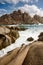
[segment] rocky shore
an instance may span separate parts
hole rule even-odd
[[[43,65],[43,32],[42,32],[38,35],[38,39],[34,41],[33,42],[34,38],[32,37],[27,38],[27,40],[28,42],[33,41],[32,43],[27,44],[27,45],[23,43],[22,45],[21,43],[21,46],[14,49],[6,54],[2,57],[0,57],[0,65]],[[18,29],[20,32],[21,30],[25,30],[26,29],[22,29],[17,27],[12,26],[14,27],[4,26],[0,26],[0,50],[1,50],[9,46],[14,43],[15,43],[15,42],[19,37]]]

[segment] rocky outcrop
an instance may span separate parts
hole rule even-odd
[[[23,14],[21,11],[22,10],[17,10],[19,11],[14,11],[14,12],[10,14],[6,14],[0,17],[0,24],[34,24],[43,23],[43,17],[37,16],[39,15],[34,15],[33,19],[28,13],[24,12]]]
[[[17,10],[19,11],[15,11],[11,14],[10,15],[15,21],[16,24],[25,24],[29,23],[29,22],[31,19],[30,15],[27,13],[26,12],[22,13],[21,10]]]
[[[8,46],[16,41],[16,40],[19,36],[19,35],[18,31],[13,29],[9,29],[8,27],[4,26],[0,26],[0,50]]]

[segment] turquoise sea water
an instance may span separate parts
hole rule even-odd
[[[26,24],[28,25],[18,25],[22,28],[26,28],[37,32],[38,31],[43,30],[43,24],[37,25],[38,24],[30,25]]]
[[[34,28],[38,28],[42,29],[43,28],[43,24],[38,25],[38,24],[31,25],[25,24],[21,25],[18,25],[23,28],[24,27],[25,28],[29,28],[33,29]]]

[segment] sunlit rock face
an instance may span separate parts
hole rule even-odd
[[[0,26],[0,34],[5,34],[10,32],[10,28],[9,30],[8,28],[4,26]]]

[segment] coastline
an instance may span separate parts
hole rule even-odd
[[[0,57],[2,57],[8,53],[9,52],[18,47],[21,47],[22,43],[23,44],[27,45],[30,44],[35,41],[38,40],[38,36],[42,31],[43,33],[43,29],[38,31],[37,29],[33,30],[35,29],[31,29],[31,26],[31,25],[27,25],[27,27],[30,26],[30,29],[27,29],[23,31],[18,31],[18,32],[20,36],[19,37],[15,42],[15,43],[12,44],[5,48],[1,50],[0,51]],[[35,40],[31,41],[27,41],[27,39],[30,37],[31,37]],[[37,28],[38,25],[35,25]],[[34,25],[32,25],[32,27],[34,27]],[[22,26],[22,25],[21,24],[21,26]],[[41,25],[39,25],[39,26],[40,26]],[[42,26],[43,26],[43,25],[42,24]],[[12,27],[12,26],[11,25],[11,27]],[[15,26],[14,25],[14,27],[15,27]]]

